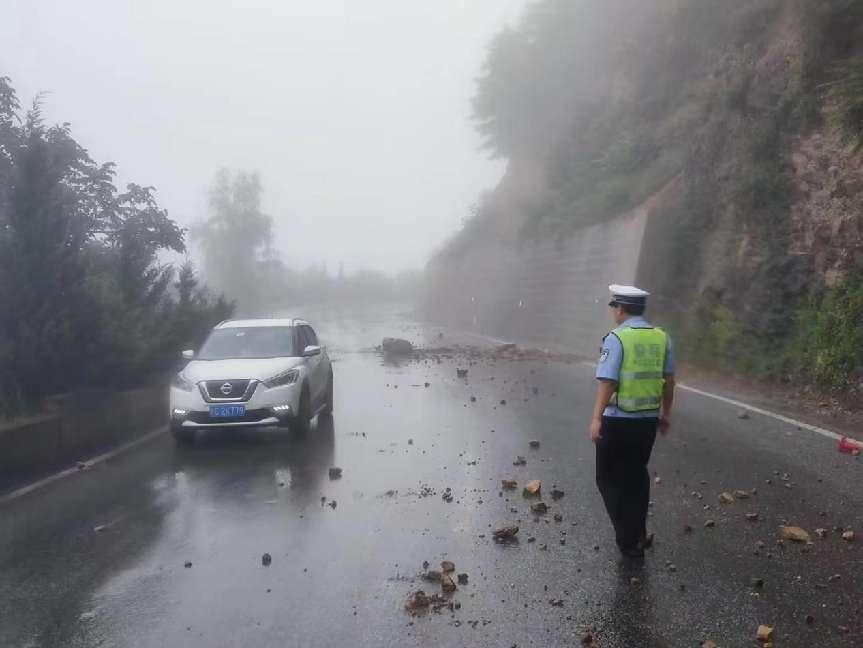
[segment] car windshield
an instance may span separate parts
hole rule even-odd
[[[245,327],[218,329],[213,331],[203,345],[197,357],[200,360],[209,360],[282,357],[294,356],[294,327],[286,326],[275,326],[273,327]]]

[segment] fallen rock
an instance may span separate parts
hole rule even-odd
[[[453,592],[457,589],[455,583],[451,577],[447,574],[443,574],[441,577],[441,585],[443,591],[449,593]]]
[[[263,566],[267,566],[271,565],[272,561],[272,556],[268,553],[264,553],[262,556],[261,561]]]
[[[525,484],[523,491],[523,494],[529,496],[536,496],[540,495],[541,491],[541,480],[532,480]]]
[[[413,344],[407,340],[399,338],[384,338],[381,345],[381,350],[385,353],[395,355],[408,355],[413,353]]]
[[[342,468],[338,467],[330,467],[328,473],[330,479],[337,479],[341,478],[342,474]]]
[[[463,369],[457,368],[456,371],[457,377],[462,378],[466,378],[468,374],[468,369]]]
[[[421,610],[429,607],[431,603],[430,599],[422,590],[418,590],[411,595],[405,605],[405,609],[412,614],[415,614]]]
[[[191,561],[187,561],[184,563],[184,567],[186,568],[190,568],[192,567],[192,563]]]
[[[493,538],[500,540],[511,539],[515,537],[519,531],[519,527],[516,525],[509,525],[497,528],[493,533]]]
[[[468,584],[468,574],[466,573],[461,573],[457,575],[458,582],[459,583],[457,584],[464,585]]]
[[[544,502],[540,501],[532,504],[530,508],[533,513],[542,514],[546,513],[548,510],[548,506]]]
[[[564,603],[563,599],[550,599],[549,603],[550,603],[551,606],[558,607],[563,607]]]
[[[521,466],[526,465],[526,459],[522,456],[517,456],[513,463],[514,466]]]
[[[560,513],[556,513],[553,517],[554,521],[559,523],[563,521],[563,517]]]
[[[529,443],[529,447],[533,449],[538,449],[540,446],[540,442],[537,440],[531,440]]]
[[[450,504],[453,500],[453,495],[450,487],[447,487],[442,495],[442,500]]]
[[[729,504],[734,502],[734,496],[729,492],[722,492],[718,497],[719,502],[722,504]]]
[[[455,571],[455,565],[453,562],[449,561],[442,561],[441,564],[441,568],[443,572],[451,572]]]
[[[735,499],[747,499],[750,497],[750,493],[746,491],[737,489],[739,490],[734,490],[732,494]]]
[[[827,529],[821,528],[816,528],[814,532],[818,537],[822,539],[826,537],[828,533]]]
[[[506,405],[506,401],[507,400],[503,399],[498,403],[501,405]]]
[[[564,491],[557,489],[552,489],[551,494],[551,496],[553,500],[557,500],[561,499],[565,495]]]
[[[423,579],[430,582],[441,582],[443,576],[441,572],[436,570],[427,570],[422,576]]]
[[[750,512],[745,514],[746,519],[750,521],[756,521],[758,518],[758,513],[754,512]]]
[[[800,543],[807,543],[811,542],[810,535],[802,528],[794,526],[781,526],[780,531],[782,539]]]
[[[711,519],[709,519],[704,522],[704,527],[709,528],[711,528],[715,527],[715,521]]]
[[[843,531],[842,536],[843,540],[850,542],[854,541],[855,537],[855,533],[851,530],[848,530],[844,532]]]
[[[514,490],[517,488],[517,484],[516,480],[502,479],[501,484],[502,489],[507,490]]]
[[[763,642],[767,642],[772,640],[773,632],[773,627],[765,625],[759,625],[757,630],[756,637],[757,640]]]

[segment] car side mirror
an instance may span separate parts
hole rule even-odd
[[[303,353],[303,357],[309,357],[316,356],[321,354],[321,347],[316,345],[309,345],[305,347]]]
[[[184,350],[180,353],[183,359],[190,360],[194,358],[195,352],[194,350],[188,349],[189,350]]]

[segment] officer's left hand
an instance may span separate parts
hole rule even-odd
[[[659,422],[659,430],[662,435],[666,435],[669,433],[671,426],[671,418],[668,416],[661,416]]]
[[[601,438],[601,431],[602,421],[598,419],[592,420],[589,428],[589,432],[591,440],[594,444],[598,442]]]

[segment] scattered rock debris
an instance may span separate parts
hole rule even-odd
[[[734,490],[732,494],[735,499],[748,499],[751,493],[744,490],[737,489],[739,490]]]
[[[414,349],[413,344],[407,340],[399,338],[383,338],[380,349],[383,353],[393,355],[409,355],[413,353]]]
[[[447,487],[442,495],[442,500],[450,504],[453,500],[453,495],[450,487]]]
[[[781,526],[780,529],[781,539],[788,540],[799,543],[811,543],[811,538],[808,532],[801,528],[796,526]]]
[[[328,473],[330,479],[337,479],[341,478],[343,470],[339,467],[330,467]]]
[[[527,496],[536,496],[540,495],[541,491],[541,480],[532,480],[525,484],[523,491],[523,494]]]
[[[822,539],[826,537],[828,533],[827,529],[821,528],[816,528],[814,532],[818,537]]]
[[[563,521],[563,517],[562,514],[558,513],[555,513],[553,517],[554,521],[559,523]]]
[[[765,625],[759,625],[756,634],[756,639],[763,643],[772,641],[773,633],[773,627]]]
[[[855,532],[851,530],[847,530],[842,533],[842,537],[844,541],[850,542],[854,541],[855,537]]]
[[[261,562],[263,566],[267,566],[271,565],[272,561],[272,556],[268,553],[264,553],[261,558]]]
[[[515,538],[515,537],[519,531],[519,526],[515,525],[506,525],[498,528],[494,530],[493,534],[493,538],[497,540],[506,540]]]
[[[730,504],[734,502],[734,496],[729,492],[722,492],[718,497],[720,504]]]

